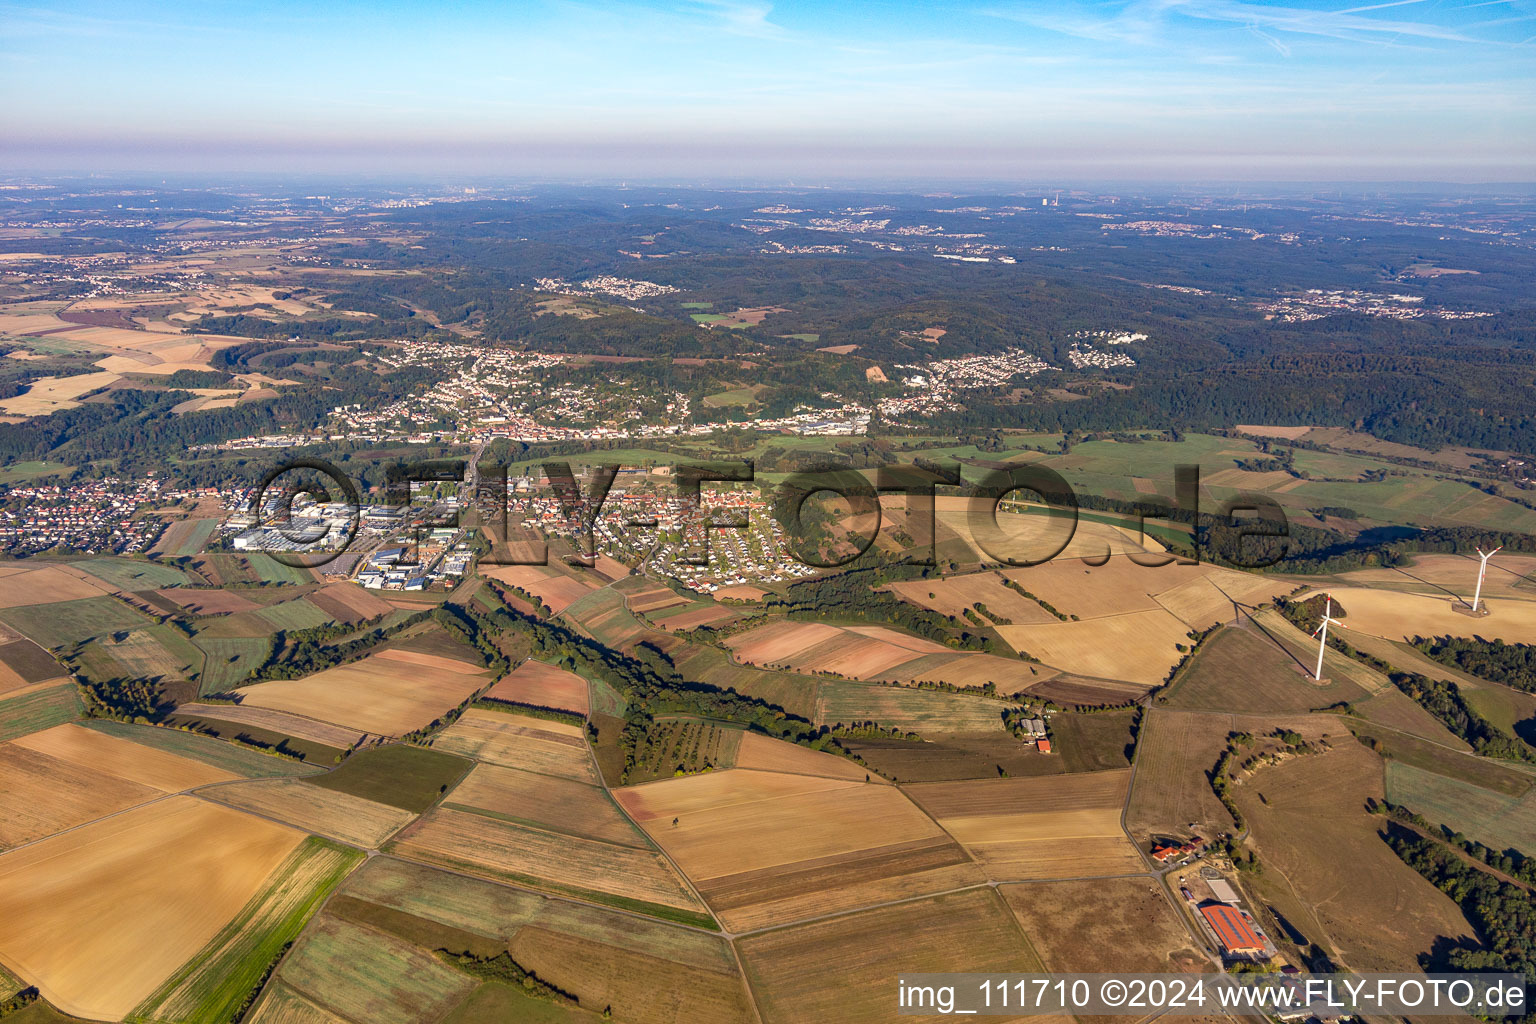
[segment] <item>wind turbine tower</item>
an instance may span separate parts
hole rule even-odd
[[[1481,548],[1476,549],[1481,562],[1472,608],[1473,613],[1477,612],[1479,605],[1481,588],[1485,579],[1488,562],[1491,557],[1503,548],[1499,547],[1485,554]]]
[[[1313,634],[1320,637],[1320,644],[1314,676],[1314,680],[1321,681],[1321,672],[1326,645],[1328,628],[1331,623],[1343,624],[1340,620],[1333,618],[1331,614],[1331,594],[1328,594],[1324,613],[1319,628]]]

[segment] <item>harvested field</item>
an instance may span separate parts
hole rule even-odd
[[[986,889],[949,894],[749,936],[737,942],[745,969],[766,1021],[837,1021],[843,1024],[890,1021],[894,1014],[894,980],[907,971],[1020,973],[1043,970],[1029,943],[997,894]],[[1018,1018],[1058,1024],[1058,1018],[1038,1018]]]
[[[241,778],[239,774],[198,761],[75,724],[67,724],[14,740],[14,744],[84,768],[168,793]]]
[[[432,738],[433,749],[508,767],[568,778],[592,784],[598,781],[583,731],[580,726],[517,714],[471,708],[454,724]]]
[[[194,616],[221,615],[254,611],[261,607],[236,592],[218,589],[170,588],[156,591],[157,595],[173,602]]]
[[[121,677],[132,679],[182,681],[196,677],[204,659],[203,652],[192,645],[183,634],[172,627],[158,625],[96,639],[93,644],[99,652],[107,655],[121,670]]]
[[[518,666],[515,670],[499,681],[484,695],[488,698],[569,711],[585,715],[589,709],[589,689],[587,681],[579,675],[543,662],[529,660]]]
[[[1422,815],[1434,825],[1445,825],[1496,850],[1516,849],[1526,856],[1536,856],[1536,788],[1527,790],[1522,796],[1514,797],[1395,761],[1388,761],[1386,767],[1386,793],[1389,800]]]
[[[817,776],[855,781],[883,781],[876,776],[872,778],[865,768],[846,758],[810,749],[801,745],[778,740],[758,733],[748,731],[742,734],[735,760],[736,767],[764,771]]]
[[[1159,608],[1069,622],[995,627],[998,634],[1015,649],[1072,673],[1102,678],[1124,680],[1154,686],[1162,683],[1183,654],[1175,646],[1189,643],[1189,626],[1167,611]]]
[[[336,790],[323,788],[298,779],[261,780],[214,788],[202,795],[218,802],[292,825],[305,831],[367,849],[375,849],[416,817],[413,812],[364,799]]]
[[[703,908],[666,859],[652,850],[587,840],[531,828],[483,815],[439,808],[408,829],[390,846],[394,854],[493,879],[515,882],[558,894],[574,896],[685,923],[702,924],[709,920]]]
[[[1210,787],[1209,775],[1227,744],[1227,734],[1238,730],[1230,715],[1179,712],[1157,707],[1148,709],[1141,728],[1137,753],[1137,775],[1128,806],[1126,825],[1142,841],[1154,835],[1183,835],[1191,822],[1215,832],[1231,829],[1233,821]]]
[[[104,588],[82,580],[57,567],[49,566],[6,576],[6,585],[0,592],[0,609],[103,597]]]
[[[1358,744],[1343,743],[1320,754],[1292,758],[1276,766],[1262,768],[1232,790],[1250,828],[1266,871],[1249,883],[1312,941],[1320,942],[1354,971],[1417,971],[1418,956],[1446,937],[1456,941],[1471,940],[1473,931],[1453,902],[1395,855],[1378,835],[1382,820],[1365,809],[1367,798],[1384,799],[1382,760]]]
[[[748,585],[735,585],[721,588],[713,595],[719,600],[733,600],[754,602],[760,601],[768,592],[761,588]]]
[[[373,859],[346,884],[345,895],[332,904],[336,911],[376,925],[422,946],[444,945],[453,935],[462,945],[483,944],[486,951],[506,949],[528,970],[579,998],[583,1007],[597,1011],[612,1006],[616,1019],[651,1024],[718,1024],[749,1020],[748,998],[729,945],[723,938],[593,905],[553,899],[529,891],[453,875],[426,866],[385,857]]]
[[[362,855],[314,838],[304,841],[272,875],[268,883],[217,936],[135,1011],[134,1018],[204,1024],[224,1024],[236,1015],[255,988],[264,980],[264,973],[288,943],[292,942],[322,901],[362,859]]]
[[[389,614],[394,607],[355,583],[343,582],[329,585],[307,596],[307,600],[338,622],[350,625]]]
[[[272,681],[241,689],[242,704],[279,710],[358,729],[375,735],[396,736],[422,728],[470,697],[487,682],[485,673],[461,662],[387,649],[302,679]]]
[[[1437,598],[1424,595],[1357,588],[1337,588],[1330,591],[1346,610],[1344,623],[1348,628],[1391,640],[1411,640],[1414,635],[1446,635],[1503,640],[1508,643],[1536,644],[1536,599],[1497,598],[1487,601],[1490,615],[1473,617],[1456,611],[1451,598]]]
[[[304,837],[298,832],[189,797],[175,796],[128,811],[0,857],[0,956],[40,988],[44,998],[66,1012],[93,1019],[119,1020],[135,1008],[202,948],[251,900]]]
[[[1455,750],[1470,751],[1471,747],[1414,700],[1395,687],[1391,687],[1351,705],[1355,714],[1366,720],[1402,732],[1421,737]]]
[[[649,840],[620,810],[603,789],[572,780],[480,763],[444,800],[442,806],[593,840],[650,849]]]
[[[415,1024],[439,1019],[477,987],[477,981],[429,953],[385,933],[322,913],[285,957],[277,976],[285,986],[361,1024]]]
[[[144,725],[136,725],[101,719],[92,719],[81,723],[82,727],[191,760],[198,761],[243,778],[279,777],[309,773],[314,770],[293,760],[265,754],[250,747],[222,741],[193,733]]]
[[[841,780],[738,769],[652,783],[617,791],[619,802],[691,879],[727,928],[740,931],[775,925],[870,903],[940,891],[980,880],[980,874],[958,846],[893,787]]]
[[[1380,568],[1363,568],[1340,574],[1336,579],[1353,587],[1365,587],[1373,590],[1412,593],[1447,599],[1457,596],[1469,601],[1475,585],[1478,563],[1476,556],[1444,553],[1419,553],[1412,556],[1412,563],[1406,567]],[[1530,600],[1536,597],[1536,555],[1502,552],[1491,560],[1483,591],[1485,598],[1512,598]]]
[[[0,619],[40,645],[52,649],[70,645],[111,632],[138,629],[152,624],[152,620],[113,597],[99,596],[80,600],[69,600],[51,604],[18,606],[0,611]]]
[[[1228,628],[1207,638],[1171,690],[1162,698],[1169,706],[1183,709],[1246,713],[1300,713],[1345,701],[1363,701],[1371,692],[1352,682],[1346,673],[1350,667],[1339,664],[1340,671],[1332,671],[1334,665],[1349,660],[1334,650],[1325,659],[1325,680],[1320,684],[1310,677],[1311,664],[1303,665],[1294,654],[1263,629]],[[1291,634],[1296,630],[1280,620]]]
[[[0,741],[9,740],[71,721],[81,717],[83,710],[77,687],[73,682],[65,682],[58,685],[39,689],[28,688],[0,701]]]
[[[690,643],[680,647],[671,654],[679,669],[689,678],[758,698],[809,720],[816,715],[816,701],[821,683],[815,677],[736,664],[723,652],[715,648]]]
[[[0,410],[9,415],[26,416],[45,416],[57,411],[77,408],[80,404],[77,400],[88,393],[111,385],[122,379],[118,373],[102,371],[61,377],[40,377],[34,380],[23,394],[0,401]]]
[[[1204,954],[1196,948],[1178,914],[1157,882],[1148,877],[1044,882],[1003,886],[998,890],[1030,939],[1048,971],[1059,973],[1155,973],[1209,970]]]
[[[945,615],[958,617],[978,603],[984,605],[990,618],[996,620],[999,616],[1014,623],[1053,623],[1057,619],[1038,604],[1003,585],[1004,576],[994,570],[933,579],[893,583],[884,588],[912,603]]]
[[[238,725],[245,725],[291,736],[296,739],[307,739],[331,747],[346,751],[363,739],[366,734],[357,730],[332,725],[285,712],[252,706],[188,703],[178,706],[177,715],[184,717],[207,719]]]
[[[11,743],[0,745],[0,790],[7,797],[0,815],[0,848],[13,848],[162,796],[159,790],[99,772]]]
[[[740,661],[755,665],[790,667],[797,671],[827,673],[855,679],[875,678],[925,655],[953,653],[943,645],[880,627],[869,626],[837,627],[821,623],[798,622],[785,620],[768,624],[731,637],[725,641]]]
[[[920,689],[890,684],[846,682],[841,680],[822,683],[815,711],[815,721],[820,724],[850,723],[872,720],[887,728],[892,727],[915,732],[924,737],[939,733],[971,733],[1003,730],[1002,714],[1009,704],[981,696]]]
[[[336,1015],[298,994],[281,982],[273,981],[267,987],[260,1002],[246,1019],[251,1024],[351,1024],[346,1019]]]
[[[1058,878],[1143,872],[1143,861],[1122,830],[1119,821],[1130,781],[1130,770],[1048,777],[912,784],[902,789],[987,867],[992,878],[1000,880]]]
[[[337,769],[326,774],[310,776],[306,781],[311,784],[416,813],[424,811],[473,767],[468,760],[437,751],[397,744],[366,749],[351,756]]]
[[[556,614],[561,613],[573,603],[596,588],[596,582],[589,584],[544,566],[501,566],[485,570],[483,574],[496,581],[518,587],[537,597]]]
[[[678,594],[670,588],[659,584],[649,584],[644,587],[626,594],[626,601],[631,611],[646,615],[663,609],[690,604],[689,600]]]

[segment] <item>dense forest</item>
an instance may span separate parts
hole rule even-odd
[[[1520,644],[1507,644],[1503,641],[1445,636],[1416,637],[1413,642],[1415,647],[1430,658],[1473,675],[1528,692],[1536,693],[1536,647]]]

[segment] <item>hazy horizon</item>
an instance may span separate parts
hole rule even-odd
[[[1134,0],[1108,3],[993,0],[940,10],[904,1],[849,10],[806,4],[705,0],[668,6],[621,2],[462,6],[445,13],[406,4],[337,6],[322,11],[285,1],[184,11],[151,3],[3,5],[7,27],[0,56],[6,169],[210,173],[269,171],[670,179],[1031,179],[1522,182],[1536,179],[1536,4],[1531,0],[1391,0],[1362,4],[1270,4],[1228,0]]]

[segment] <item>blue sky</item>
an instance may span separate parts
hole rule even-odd
[[[178,169],[355,169],[578,174],[608,177],[889,177],[1533,180],[1536,168],[1536,0],[1401,0],[1270,4],[1232,0],[986,0],[951,3],[574,2],[401,4],[225,0],[177,5],[120,2],[0,6],[0,163],[12,166]]]

